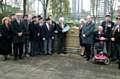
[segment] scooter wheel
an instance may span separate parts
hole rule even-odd
[[[110,63],[110,59],[109,58],[103,62],[105,63],[104,64],[108,65]]]
[[[92,59],[93,63],[96,63],[96,61],[94,57]]]

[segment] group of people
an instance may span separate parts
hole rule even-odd
[[[40,15],[31,17],[26,14],[27,15],[23,15],[23,19],[19,13],[15,13],[17,14],[12,14],[11,19],[9,17],[5,17],[2,19],[2,23],[0,26],[0,54],[2,54],[3,55],[2,60],[9,60],[8,55],[14,55],[14,60],[23,59],[24,59],[24,56],[28,57],[31,56],[35,56],[41,53],[45,55],[52,55],[54,52],[54,46],[55,32],[53,31],[58,31],[57,35],[58,41],[58,49],[57,53],[59,54],[62,53],[66,54],[65,48],[66,44],[66,35],[67,31],[63,29],[67,26],[64,21],[64,17],[60,17],[59,19],[59,23],[58,24],[54,21],[52,19],[52,15],[50,15],[44,21],[42,16]],[[101,26],[99,26],[97,31],[93,31],[95,30],[95,25],[93,21],[92,23],[92,18],[91,16],[87,16],[86,21],[86,23],[84,19],[81,19],[80,22],[81,26],[79,28],[80,34],[79,32],[80,44],[82,47],[81,53],[80,55],[85,57],[88,62],[90,60],[91,50],[91,45],[94,44],[94,54],[97,54],[97,49],[96,51],[95,46],[98,44],[96,43],[101,41],[95,39],[98,38],[103,37],[109,39],[104,44],[103,52],[107,55],[109,51],[110,42],[111,42],[112,52],[110,56],[112,57],[112,61],[114,61],[118,60],[119,65],[118,66],[119,70],[120,68],[120,40],[119,42],[120,36],[120,19],[119,15],[116,19],[116,23],[112,22],[110,18],[111,17],[110,15],[106,15],[106,20],[102,22]],[[25,52],[22,50],[25,49]],[[29,49],[30,47],[30,51],[29,53]],[[13,51],[12,49],[13,47]]]
[[[56,30],[59,32],[57,33],[58,39],[58,54],[62,53],[66,54],[65,49],[66,31],[63,29],[67,26],[66,25],[64,22],[64,17],[60,17],[59,19],[59,23],[58,24],[52,20],[52,15],[49,15],[48,18],[44,19],[46,20],[44,21],[42,16],[41,15],[35,16],[32,17],[27,15],[27,14],[22,16],[24,17],[22,18],[21,14],[17,13],[11,15],[11,19],[8,17],[4,17],[2,20],[2,24],[0,26],[0,53],[3,55],[2,60],[6,60],[10,59],[8,57],[9,53],[10,55],[14,55],[14,60],[23,59],[24,59],[24,56],[28,57],[31,56],[35,56],[41,53],[45,55],[52,55],[52,54],[54,51],[54,42],[55,36],[54,31]],[[12,47],[13,49],[13,54],[12,51]],[[25,52],[23,51],[25,48]],[[30,53],[29,51],[30,48]]]
[[[91,16],[87,16],[87,21],[86,21],[83,19],[80,20],[81,27],[80,25],[79,29],[80,33],[79,34],[80,41],[80,45],[82,48],[81,53],[80,55],[85,57],[88,62],[90,59],[91,49],[91,45],[95,46],[94,47],[94,55],[98,54],[99,53],[96,48],[97,44],[101,41],[96,39],[97,38],[101,38],[103,37],[107,39],[104,43],[103,48],[103,53],[109,57],[112,58],[111,61],[115,61],[118,60],[118,69],[120,69],[120,40],[119,42],[120,38],[120,15],[118,15],[118,17],[116,19],[116,23],[112,22],[111,19],[111,15],[109,14],[107,14],[105,18],[105,22],[104,20],[101,24],[101,26],[98,26],[98,30],[96,31],[94,31],[95,29],[94,30],[95,26],[93,22],[92,23],[92,18]],[[110,52],[111,50],[110,56],[108,56],[108,52]]]

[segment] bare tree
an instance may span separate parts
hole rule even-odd
[[[46,18],[47,11],[48,5],[48,3],[51,1],[49,0],[39,0],[42,4],[43,5],[44,15],[44,21]]]
[[[117,4],[119,0],[110,0],[111,6],[110,4],[110,8],[111,20],[113,20],[113,16],[115,11],[117,7]]]
[[[96,20],[99,15],[98,10],[100,0],[90,0],[91,4],[92,11],[92,15],[94,20],[95,25],[96,24]]]

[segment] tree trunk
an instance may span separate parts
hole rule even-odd
[[[23,13],[25,16],[26,12],[26,0],[24,0],[23,3]]]

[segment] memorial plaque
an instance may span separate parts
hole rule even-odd
[[[80,48],[79,35],[79,28],[75,26],[71,27],[71,28],[67,33],[66,43],[66,47],[69,47]]]

